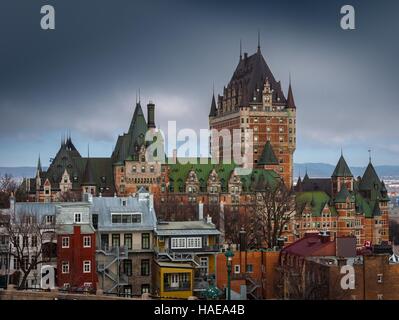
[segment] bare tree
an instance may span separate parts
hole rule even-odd
[[[12,175],[6,174],[2,176],[0,176],[0,208],[8,208],[10,203],[9,200],[10,196],[15,193],[18,189],[19,185],[15,179],[13,179]]]
[[[82,200],[82,195],[80,192],[76,192],[69,190],[68,191],[62,192],[59,195],[59,201],[64,202],[78,202]]]
[[[289,223],[292,218],[295,211],[295,197],[293,192],[285,186],[284,182],[280,179],[276,180],[276,184],[274,185],[264,182],[261,179],[254,188],[255,190],[255,198],[252,205],[252,214],[251,221],[252,225],[251,229],[252,237],[255,238],[257,243],[264,243],[268,248],[272,248],[278,245],[279,240],[282,236],[285,228]]]
[[[9,255],[14,258],[14,260],[17,266],[14,265],[14,269],[19,269],[22,274],[22,279],[19,284],[20,289],[27,287],[27,278],[33,270],[36,270],[39,265],[43,263],[49,262],[55,257],[54,242],[55,238],[54,223],[49,224],[44,221],[38,221],[37,216],[32,214],[23,214],[11,218],[10,222],[6,229],[10,244],[9,251]]]

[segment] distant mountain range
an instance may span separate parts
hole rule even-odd
[[[321,177],[319,178],[327,177],[331,177],[335,167],[334,165],[323,163],[304,163],[302,164],[294,164],[294,176],[298,178],[299,174],[302,178],[305,174],[307,170],[309,177]],[[378,175],[383,178],[399,178],[399,165],[382,165],[378,166],[375,166]],[[355,177],[362,176],[366,168],[367,167],[350,167],[352,173]]]
[[[323,163],[303,163],[299,164],[297,162],[294,166],[294,176],[298,177],[300,173],[302,178],[307,170],[309,177],[330,177],[335,167],[334,165]],[[0,175],[9,174],[18,179],[25,177],[35,177],[36,167],[0,167]],[[391,165],[383,165],[379,166],[375,166],[375,168],[380,177],[387,178],[399,178],[399,166]],[[352,173],[355,177],[363,175],[365,167],[350,167]],[[48,168],[42,168],[46,170]]]

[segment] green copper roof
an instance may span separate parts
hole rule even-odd
[[[355,200],[355,199],[350,193],[345,184],[341,187],[341,189],[336,196],[334,200],[335,203],[346,203],[346,202],[349,197],[350,202],[354,202]]]
[[[239,168],[239,166],[233,163],[231,164],[212,164],[211,159],[203,158],[185,158],[173,165],[170,158],[167,162],[170,169],[169,173],[170,189],[172,186],[173,192],[184,192],[185,184],[190,171],[193,170],[197,177],[200,187],[200,192],[206,192],[209,177],[214,169],[221,184],[222,192],[227,192],[229,180],[235,168]],[[276,179],[280,178],[278,174],[271,170],[257,169],[246,175],[239,175],[243,192],[250,192],[258,185],[263,182],[273,186],[276,182]]]
[[[356,212],[358,213],[365,214],[363,215],[367,218],[372,218],[372,211],[370,207],[370,205],[363,196],[359,193],[355,193],[355,198]]]
[[[270,141],[267,141],[264,148],[260,158],[258,162],[259,165],[278,165],[279,163],[276,157],[272,147]]]
[[[334,171],[332,175],[332,177],[353,177],[353,176],[342,154],[341,156]]]
[[[316,217],[321,215],[322,211],[326,205],[328,206],[332,215],[336,217],[337,213],[335,207],[330,205],[330,198],[325,191],[309,191],[307,192],[301,192],[297,193],[296,197],[297,213],[302,213],[302,212],[306,206],[310,207],[312,212],[312,216]]]
[[[122,162],[126,160],[130,157],[136,159],[140,150],[141,146],[145,144],[145,136],[147,132],[148,127],[139,101],[136,105],[132,120],[129,129],[128,133],[118,137],[118,138],[112,157],[114,163]]]

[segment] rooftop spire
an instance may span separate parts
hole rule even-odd
[[[260,31],[258,28],[258,44],[257,49],[259,53],[260,51]]]
[[[42,172],[42,168],[41,163],[40,152],[39,154],[37,166],[37,170],[38,172]]]
[[[217,115],[217,109],[216,105],[214,92],[212,98],[212,99],[210,112],[209,117],[213,117]]]
[[[242,41],[240,38],[240,61],[242,58]]]
[[[93,170],[91,164],[89,152],[89,143],[88,145],[88,157],[86,163],[84,174],[83,178],[82,185],[91,186],[95,185],[96,184],[95,182]]]
[[[287,106],[290,108],[296,108],[296,107],[293,95],[291,83],[291,74],[289,74],[289,86],[287,100]]]
[[[368,149],[369,157],[369,163],[373,162],[372,161],[371,156],[371,149]]]

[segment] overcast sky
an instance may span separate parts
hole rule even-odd
[[[290,72],[297,106],[297,148],[294,162],[323,162],[335,164],[342,148],[350,166],[367,165],[369,147],[375,164],[399,164],[399,80],[399,39],[399,1],[202,1],[54,0],[0,0],[0,166],[34,166],[39,152],[45,167],[58,150],[61,134],[70,129],[77,148],[84,154],[89,142],[92,156],[110,156],[118,135],[127,131],[133,113],[137,92],[140,87],[142,106],[152,99],[156,105],[156,124],[166,130],[167,120],[176,120],[179,128],[207,129],[213,82],[216,93],[220,93],[231,77],[238,62],[240,38],[245,52],[253,54],[257,45],[257,29],[261,30],[261,50],[276,78],[280,80],[286,93]],[[43,32],[40,27],[40,7],[46,4],[55,5],[56,30]],[[356,9],[356,30],[345,31],[340,28],[340,7],[351,3]]]

